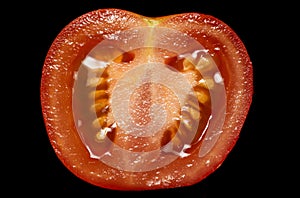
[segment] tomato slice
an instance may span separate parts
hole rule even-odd
[[[252,63],[244,45],[238,36],[228,25],[212,16],[196,13],[185,13],[159,17],[147,17],[121,9],[100,9],[82,15],[70,23],[61,31],[52,44],[45,59],[41,81],[41,105],[48,136],[55,153],[64,165],[79,178],[93,185],[105,188],[119,190],[149,190],[187,186],[200,182],[218,168],[223,162],[236,143],[248,113],[252,101],[253,87]]]

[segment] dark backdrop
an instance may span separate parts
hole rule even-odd
[[[75,2],[51,1],[24,2],[17,4],[18,10],[10,9],[10,17],[16,14],[18,19],[14,20],[17,27],[15,39],[22,47],[18,52],[22,58],[18,65],[20,74],[26,79],[18,83],[19,90],[24,92],[23,97],[27,100],[19,100],[18,112],[22,113],[22,120],[27,122],[21,126],[18,121],[14,123],[17,134],[14,138],[21,142],[16,146],[17,152],[9,156],[18,162],[10,161],[13,168],[14,177],[10,178],[8,183],[15,187],[10,193],[18,192],[22,194],[42,196],[53,195],[61,196],[66,195],[84,195],[88,197],[115,196],[177,196],[206,198],[223,197],[261,197],[279,193],[281,188],[276,185],[279,181],[278,177],[274,175],[274,166],[277,162],[274,156],[274,149],[266,143],[270,141],[269,137],[273,135],[273,129],[265,130],[267,111],[272,108],[263,95],[267,95],[266,87],[270,84],[265,81],[265,61],[268,57],[265,52],[267,45],[271,42],[269,30],[274,25],[268,22],[272,17],[272,10],[275,5],[269,4],[265,6],[253,1],[240,1],[164,0],[156,1],[142,0],[138,1],[128,0],[99,0],[97,1],[79,1]],[[254,76],[254,91],[253,102],[248,116],[236,145],[220,168],[203,181],[192,186],[174,189],[139,192],[121,192],[104,189],[91,185],[81,180],[68,171],[57,158],[50,144],[43,122],[40,105],[39,92],[41,73],[44,59],[51,44],[59,32],[70,22],[81,15],[100,8],[119,8],[131,11],[146,16],[159,16],[187,12],[198,12],[215,16],[231,26],[243,41],[253,62]]]

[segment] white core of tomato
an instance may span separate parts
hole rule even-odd
[[[130,115],[128,109],[129,109],[130,97],[133,91],[139,87],[146,83],[160,84],[169,89],[172,90],[177,97],[182,108],[188,108],[185,103],[188,96],[194,96],[190,98],[195,104],[197,101],[196,96],[194,95],[193,88],[184,76],[180,73],[176,71],[171,69],[166,65],[159,63],[150,63],[141,65],[134,68],[128,72],[124,74],[123,78],[120,79],[116,85],[112,93],[111,102],[111,108],[112,108],[114,117],[120,128],[127,132],[126,133],[140,137],[152,136],[163,127],[166,121],[166,108],[169,108],[163,105],[154,103],[152,107],[150,112],[151,122],[147,124],[142,126],[135,124]]]

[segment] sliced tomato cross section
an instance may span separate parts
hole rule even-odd
[[[46,56],[42,73],[40,93],[43,116],[48,136],[55,153],[64,165],[79,178],[93,185],[105,188],[119,190],[150,190],[188,186],[199,182],[216,170],[224,161],[234,146],[239,136],[251,105],[253,92],[253,82],[252,63],[243,43],[235,32],[227,25],[215,17],[199,13],[184,13],[158,17],[148,17],[124,10],[116,9],[99,9],[85,14],[72,21],[57,35]]]

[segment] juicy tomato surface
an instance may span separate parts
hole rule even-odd
[[[235,32],[226,24],[213,16],[197,13],[184,13],[158,17],[147,17],[129,11],[117,9],[99,9],[85,14],[72,21],[59,33],[50,47],[44,62],[40,89],[41,105],[48,137],[57,156],[66,167],[79,178],[93,185],[113,190],[149,190],[182,187],[196,184],[214,172],[224,161],[236,142],[247,116],[252,101],[253,89],[252,63],[244,45]]]

